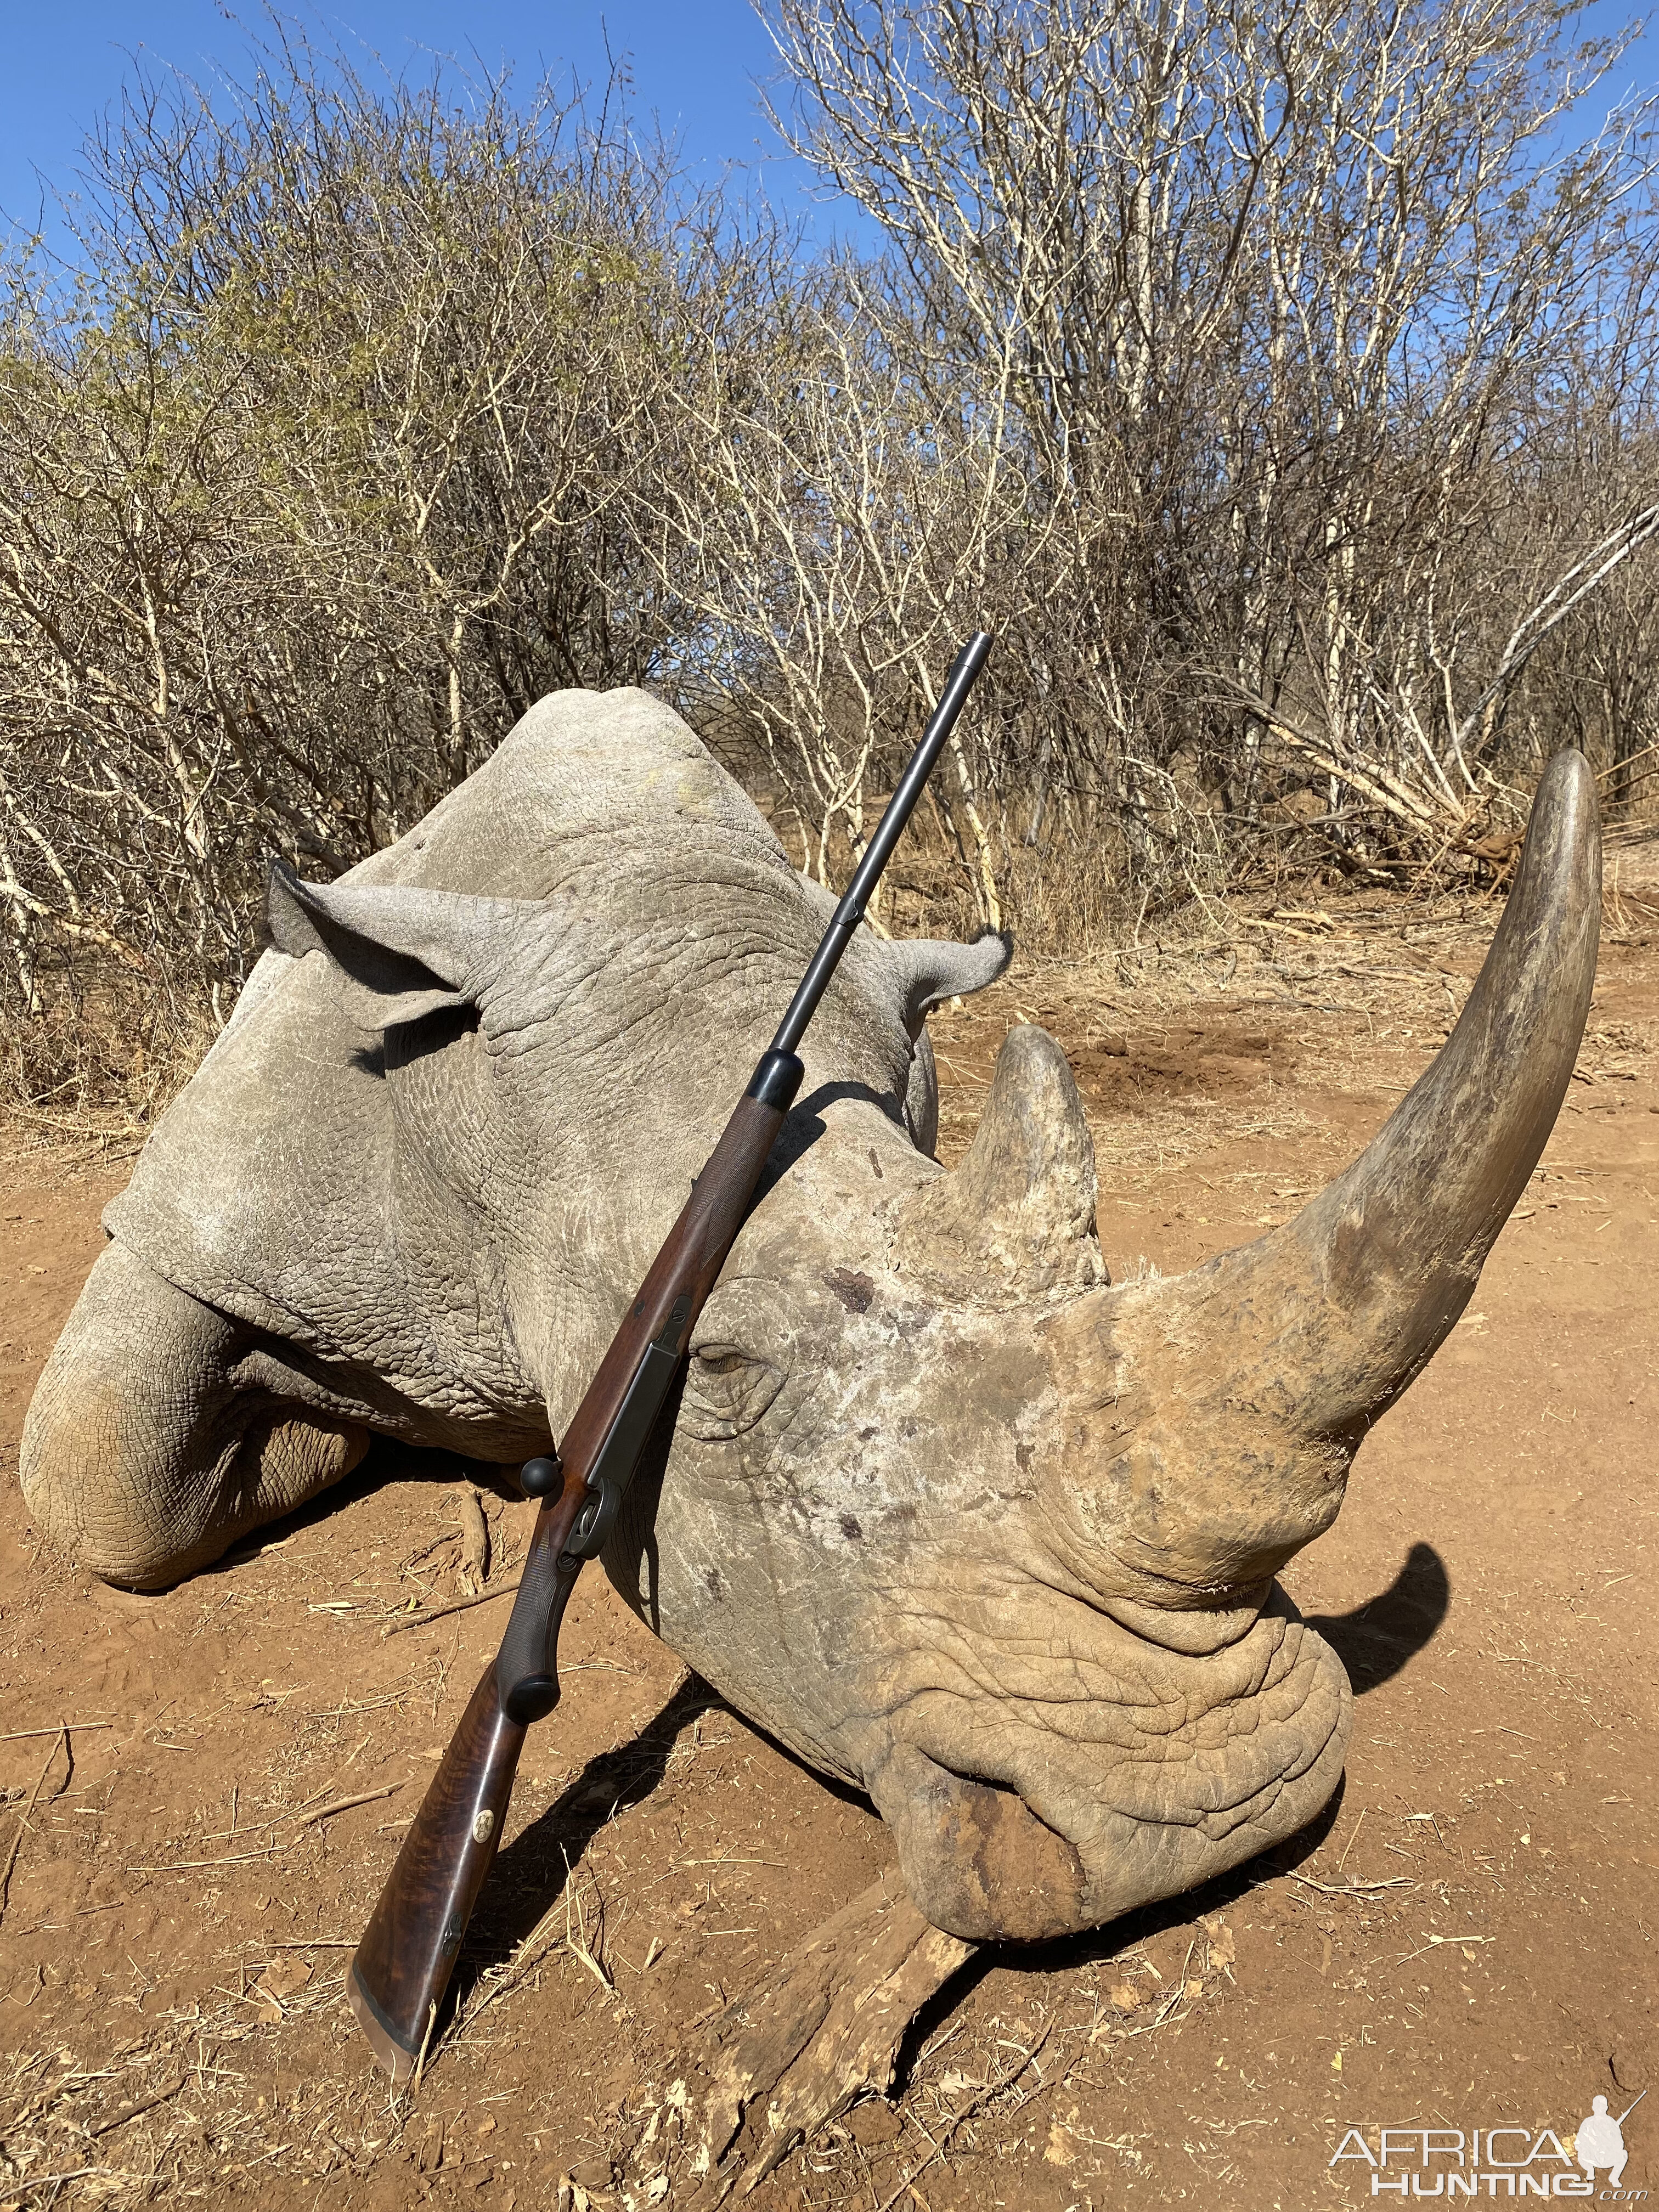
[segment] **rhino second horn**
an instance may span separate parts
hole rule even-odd
[[[1093,1146],[1075,1083],[1059,1045],[1041,1028],[1025,1024],[1011,1030],[999,1054],[988,1098],[967,1154],[957,1168],[925,1186],[907,1203],[896,1231],[894,1256],[901,1269],[948,1285],[958,1293],[990,1304],[1012,1304],[1046,1291],[1091,1288],[1107,1280],[1094,1232],[1097,1187]]]

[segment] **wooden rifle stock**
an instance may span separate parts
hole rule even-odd
[[[398,2081],[412,2071],[442,1998],[477,1896],[495,1855],[528,1723],[550,1711],[558,1697],[555,1650],[564,1607],[584,1558],[568,1550],[573,1531],[594,1499],[587,1479],[624,1409],[642,1361],[671,1330],[678,1337],[672,1366],[742,1222],[787,1108],[744,1097],[611,1346],[562,1441],[562,1483],[541,1504],[501,1652],[485,1670],[404,1843],[348,1974],[348,1998],[375,2054]]]
[[[804,1071],[794,1051],[992,644],[981,632],[959,655],[931,720],[779,1029],[602,1360],[555,1457],[528,1462],[520,1480],[541,1504],[511,1616],[497,1656],[485,1670],[405,1838],[347,1974],[347,1996],[374,2052],[398,2081],[412,2073],[430,2036],[473,1909],[501,1839],[526,1727],[557,1704],[556,1643],[565,1606],[583,1563],[600,1552],[686,1352],[691,1328],[736,1237]]]

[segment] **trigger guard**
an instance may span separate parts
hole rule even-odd
[[[589,1560],[598,1559],[611,1532],[621,1508],[622,1487],[611,1480],[602,1480],[598,1489],[590,1492],[565,1551],[568,1556]]]

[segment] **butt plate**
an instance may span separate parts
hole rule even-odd
[[[361,1978],[355,1960],[346,1977],[347,2000],[377,2062],[386,2069],[394,2087],[399,2087],[411,2078],[420,2060],[420,2049],[408,2050],[401,2042]]]

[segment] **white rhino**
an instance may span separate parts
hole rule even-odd
[[[1596,957],[1600,868],[1592,779],[1579,756],[1552,763],[1493,951],[1451,1040],[1361,1158],[1288,1224],[1184,1276],[1109,1285],[1095,1237],[1092,1147],[1062,1054],[1037,1027],[1012,1030],[968,1157],[948,1175],[932,1157],[937,1107],[925,1013],[1000,972],[1006,944],[886,943],[861,930],[804,1043],[806,1078],[759,1199],[696,1328],[684,1394],[605,1556],[611,1578],[650,1626],[742,1711],[821,1770],[865,1786],[891,1826],[915,1902],[957,1936],[1035,1938],[1084,1927],[1203,1881],[1307,1822],[1338,1780],[1350,1713],[1344,1670],[1273,1582],[1280,1564],[1333,1522],[1356,1448],[1453,1326],[1553,1123],[1581,1035]],[[154,1132],[28,1413],[21,1480],[44,1528],[102,1577],[145,1589],[168,1583],[340,1478],[378,1433],[514,1464],[556,1437],[775,1026],[830,911],[744,794],[672,712],[638,690],[544,699],[477,774],[402,840],[298,905],[276,898],[268,951],[201,1070]]]

